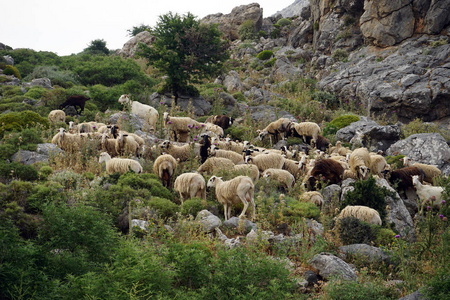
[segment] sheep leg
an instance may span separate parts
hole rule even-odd
[[[224,216],[226,222],[228,219],[228,206],[225,202],[224,207]]]

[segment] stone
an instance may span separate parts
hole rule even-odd
[[[340,186],[336,184],[332,184],[325,187],[323,190],[324,206],[330,205],[330,204],[334,202],[338,202],[340,200],[341,190],[341,186]]]
[[[27,83],[23,83],[22,86],[25,87],[41,86],[41,87],[49,89],[53,89],[50,79],[46,77],[42,78],[33,79],[31,82]]]
[[[196,220],[200,222],[204,231],[208,233],[215,231],[215,228],[219,227],[222,223],[222,222],[218,217],[214,215],[210,212],[206,210],[201,210],[197,215]]]
[[[365,244],[353,244],[339,247],[339,249],[343,254],[341,258],[345,260],[350,256],[356,257],[362,256],[366,258],[369,262],[377,264],[384,263],[387,265],[391,264],[390,256],[379,248]]]
[[[201,96],[195,97],[183,95],[180,95],[178,101],[177,106],[179,106],[181,110],[186,111],[191,108],[196,116],[201,116],[208,115],[212,109],[212,105],[204,98]],[[150,95],[148,100],[153,107],[158,107],[162,105],[168,106],[169,111],[172,106],[173,99],[170,94],[162,95],[156,93],[152,93],[154,94]]]
[[[125,112],[121,111],[123,112],[116,113],[110,116],[109,121],[110,124],[117,125],[121,126],[124,122],[129,124],[132,127],[133,131],[140,130],[150,131],[150,128],[143,118],[135,114]]]
[[[149,31],[142,31],[125,43],[122,48],[119,52],[118,54],[121,56],[126,57],[133,57],[135,56],[138,49],[139,42],[140,43],[142,43],[148,46],[149,46],[154,42],[155,38]]]
[[[421,290],[416,291],[406,296],[399,298],[399,300],[426,300],[430,298],[425,297],[423,293],[421,293]]]
[[[242,84],[241,79],[240,81],[239,75],[236,71],[232,70],[225,77],[223,81],[223,84],[227,89],[230,93],[241,91],[243,87]]]
[[[64,151],[62,150],[54,144],[50,143],[42,143],[44,144],[39,144],[38,143],[36,152],[39,154],[45,155],[48,156],[55,155],[60,153]]]
[[[252,230],[257,230],[257,224],[252,222],[249,220],[245,219],[241,219],[237,217],[232,217],[226,221],[224,221],[223,225],[229,228],[237,228],[243,225],[247,232],[249,232]],[[241,222],[243,222],[242,225],[241,224]]]
[[[36,152],[24,150],[19,150],[19,151],[15,153],[12,157],[12,161],[20,162],[26,165],[30,165],[35,163],[38,162],[48,162],[48,156],[46,155],[40,154]]]
[[[307,281],[308,285],[309,286],[313,286],[313,285],[318,283],[319,279],[317,275],[317,274],[312,271],[308,270],[303,273],[303,278]]]
[[[348,280],[357,281],[357,275],[354,269],[348,264],[344,261],[338,257],[331,254],[323,252],[315,255],[309,262],[310,265],[319,271],[319,275],[326,279],[330,279],[331,276],[336,276],[344,280]]]

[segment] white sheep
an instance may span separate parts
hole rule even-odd
[[[104,162],[106,163],[106,169],[107,173],[112,174],[117,172],[122,174],[127,172],[131,170],[135,172],[136,173],[142,173],[143,169],[140,163],[137,161],[131,159],[121,158],[111,158],[111,156],[106,152],[102,152],[99,158],[99,162],[100,164]]]
[[[413,175],[412,177],[412,181],[414,186],[416,190],[416,192],[422,204],[431,204],[436,207],[440,208],[442,205],[442,194],[444,190],[442,187],[438,186],[433,186],[425,185],[420,182],[419,177],[418,175]],[[431,199],[431,203],[429,203],[430,201]]]
[[[230,159],[235,164],[243,164],[244,162],[244,158],[243,154],[239,154],[233,151],[218,149],[217,148],[215,145],[212,145],[210,149],[210,155],[213,157],[221,157]]]
[[[109,154],[113,157],[118,155],[117,151],[116,150],[116,139],[110,138],[108,138],[108,134],[109,133],[105,132],[102,134],[101,145],[101,149]]]
[[[406,156],[404,157],[403,158],[403,164],[407,167],[416,167],[422,170],[425,174],[424,179],[427,182],[433,184],[433,178],[437,177],[437,176],[441,175],[441,170],[435,166],[416,162],[413,163],[411,158],[410,158]]]
[[[159,146],[162,152],[164,152],[168,154],[171,154],[175,159],[179,159],[181,162],[186,161],[193,155],[191,153],[192,149],[191,144],[186,144],[182,146],[175,145],[175,144],[167,140],[164,140]]]
[[[292,121],[290,119],[286,118],[279,118],[279,119],[275,121],[268,124],[264,129],[260,130],[257,131],[259,139],[263,141],[264,137],[270,134],[270,141],[272,144],[272,140],[271,136],[275,136],[275,140],[279,140],[279,136],[282,140],[284,140],[287,130]]]
[[[287,190],[291,190],[295,183],[295,178],[292,174],[285,170],[280,169],[268,168],[270,169],[266,169],[262,174],[262,177],[266,178],[270,178],[278,182],[281,186]]]
[[[60,128],[58,133],[52,138],[52,143],[55,144],[63,150],[68,151],[74,152],[79,150],[82,144],[82,138],[80,135],[76,134],[67,133],[65,129],[64,128]]]
[[[222,137],[224,136],[224,132],[223,128],[219,126],[212,123],[207,122],[200,126],[202,126],[202,131],[200,132],[204,133],[209,132],[218,137]]]
[[[234,163],[229,159],[225,158],[213,157],[209,157],[202,165],[201,164],[197,170],[198,174],[199,173],[207,172],[205,173],[210,174],[216,173],[220,171],[229,171],[233,169],[234,165]]]
[[[66,113],[62,110],[53,110],[49,113],[48,118],[48,119],[50,123],[65,122]]]
[[[259,179],[260,175],[260,173],[257,166],[252,164],[238,164],[233,167],[233,171],[240,175],[248,176],[252,179],[254,183]]]
[[[306,142],[306,137],[310,137],[312,138],[312,142],[316,143],[319,133],[320,135],[321,130],[318,124],[313,122],[302,122],[300,123],[292,122],[290,126],[291,130],[294,130],[298,135],[302,137],[304,142]]]
[[[303,175],[301,167],[299,162],[291,159],[285,159],[284,165],[283,166],[283,170],[285,170],[292,174],[296,179]]]
[[[169,187],[171,179],[176,170],[177,166],[178,165],[176,160],[172,155],[168,154],[165,154],[158,156],[154,162],[153,169],[154,173],[160,178],[162,182],[165,187]]]
[[[250,163],[255,164],[258,168],[260,172],[264,172],[266,169],[273,168],[278,169],[282,169],[283,165],[284,165],[285,159],[282,155],[275,153],[269,153],[267,154],[262,154],[254,157],[248,156],[245,159],[245,163],[249,164]]]
[[[372,153],[368,156],[370,156],[370,163],[368,167],[369,167],[371,173],[380,177],[384,177],[384,175],[383,171],[389,169],[389,165],[387,163],[385,158],[381,155],[377,154],[372,154]]]
[[[215,187],[216,197],[219,202],[224,206],[224,212],[225,220],[231,219],[231,210],[233,205],[236,205],[242,202],[244,206],[239,218],[243,218],[247,210],[250,202],[252,205],[252,216],[251,220],[254,220],[255,216],[254,187],[253,181],[250,177],[246,176],[239,176],[232,179],[228,181],[223,181],[221,177],[213,176],[208,180],[207,187]]]
[[[324,199],[321,193],[317,191],[307,191],[309,192],[304,192],[300,197],[304,202],[308,202],[312,203],[321,208],[322,207],[324,203]]]
[[[120,155],[128,155],[130,154],[138,156],[139,154],[139,145],[135,140],[133,137],[129,136],[128,135],[121,132],[120,132],[118,137],[116,140],[115,148],[117,153]]]
[[[189,141],[189,134],[192,129],[198,129],[200,134],[202,124],[193,119],[189,117],[175,117],[169,116],[168,112],[163,113],[163,119],[164,127],[168,129],[171,135],[173,134],[174,141],[185,142]]]
[[[202,175],[193,172],[191,173],[184,173],[178,176],[174,183],[174,190],[179,193],[181,203],[184,203],[185,200],[196,197],[200,198],[204,200],[206,199],[206,184],[205,180]]]
[[[370,156],[369,152],[367,148],[361,147],[363,148],[358,148],[352,151],[350,155],[349,160],[350,169],[355,173],[356,173],[358,178],[364,180],[368,178],[369,172],[370,160]]]
[[[131,113],[135,114],[145,119],[145,121],[149,124],[151,132],[156,130],[156,124],[159,118],[159,114],[157,110],[153,107],[149,105],[143,104],[137,101],[132,101],[129,96],[129,95],[124,94],[119,98],[118,102],[124,105],[129,105],[131,108]]]
[[[361,221],[368,222],[366,223],[377,225],[382,225],[382,221],[379,214],[376,210],[366,206],[346,206],[340,213],[336,218],[337,219],[341,219],[345,217],[354,217]]]

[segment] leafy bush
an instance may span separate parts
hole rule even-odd
[[[51,181],[58,183],[67,189],[78,189],[81,187],[83,180],[84,180],[82,175],[70,170],[63,170],[63,171],[56,173],[53,174],[48,177],[48,180]]]
[[[277,24],[275,24],[273,25],[273,29],[270,33],[271,38],[274,39],[278,38],[280,36],[281,32],[281,26]]]
[[[15,67],[11,65],[6,65],[6,66],[3,71],[3,74],[6,75],[12,75],[19,79],[21,79],[22,78],[18,69]]]
[[[233,94],[233,97],[239,102],[245,102],[246,100],[246,99],[242,92],[237,92]]]
[[[348,300],[352,299],[355,300],[378,299],[382,300],[393,299],[398,299],[399,295],[394,292],[394,289],[390,289],[388,285],[383,285],[383,283],[371,282],[365,282],[361,283],[357,281],[343,280],[334,280],[325,287],[325,291],[328,299],[344,300]]]
[[[283,214],[288,217],[293,221],[301,219],[302,217],[307,218],[318,218],[320,214],[320,209],[315,204],[308,202],[300,202],[294,199],[287,199],[286,203],[286,207],[284,209]]]
[[[414,134],[425,133],[442,133],[437,124],[431,123],[425,123],[418,118],[414,119],[414,120],[407,124],[402,125],[401,130],[401,135],[403,139],[408,137]]]
[[[26,92],[24,96],[28,98],[31,98],[36,100],[40,100],[42,96],[46,93],[47,89],[44,88],[39,86],[35,86],[33,87],[32,87]]]
[[[292,24],[292,20],[286,18],[282,18],[278,20],[276,24],[282,27],[287,26]]]
[[[145,204],[149,206],[152,209],[158,212],[158,216],[163,219],[174,217],[177,211],[178,213],[179,209],[179,206],[167,199],[156,197],[152,197],[148,200],[144,200]]]
[[[367,206],[376,210],[377,210],[383,223],[384,223],[386,215],[386,202],[385,197],[388,196],[395,197],[393,192],[389,191],[387,188],[378,186],[375,179],[371,176],[366,180],[359,180],[351,184],[354,186],[354,190],[350,191],[345,194],[345,198],[341,204],[341,209],[342,209],[349,205],[356,205]]]
[[[273,58],[272,59],[265,62],[264,61],[264,66],[268,68],[270,68],[274,66],[277,59],[275,57]]]
[[[32,111],[28,111],[17,112],[13,112],[1,115],[0,118],[0,136],[3,137],[6,131],[19,131],[24,129],[27,127],[35,127],[41,125],[46,128],[50,125],[47,119],[42,117],[38,114]]]
[[[391,167],[394,170],[404,167],[403,163],[403,159],[404,155],[400,154],[399,155],[393,156],[386,156],[386,161]]]
[[[225,136],[230,135],[232,140],[236,140],[237,139],[242,141],[243,140],[249,140],[254,137],[254,130],[249,126],[240,125],[236,126],[232,126],[224,131]]]
[[[181,213],[186,216],[190,215],[197,216],[198,212],[199,212],[204,209],[206,209],[205,205],[203,204],[203,200],[198,198],[192,198],[194,199],[189,199],[185,200],[181,207]]]
[[[164,187],[155,174],[150,174],[148,173],[139,175],[134,173],[124,173],[119,179],[117,184],[120,186],[126,186],[130,187],[134,189],[146,189],[150,192],[152,196],[159,197],[171,200],[173,200],[173,196],[168,189]]]
[[[10,55],[14,60],[15,67],[19,70],[21,75],[25,77],[33,71],[37,66],[46,65],[59,65],[62,58],[56,54],[52,52],[40,51],[36,51],[29,49],[22,48],[9,51],[4,51],[2,55]]]
[[[240,26],[238,30],[238,32],[239,36],[242,41],[247,40],[252,40],[256,38],[256,31],[254,22],[251,20],[245,20]]]
[[[270,59],[273,55],[273,51],[269,50],[264,50],[259,53],[258,53],[256,57],[260,60],[266,60]]]
[[[348,52],[346,50],[342,49],[337,49],[335,50],[334,50],[331,56],[334,60],[340,61],[344,61],[347,60],[348,56]]]
[[[339,100],[337,96],[328,92],[324,91],[316,91],[311,95],[311,99],[314,100],[318,101],[325,104],[327,109],[337,109],[339,105]]]
[[[357,116],[353,115],[342,115],[344,116],[340,116],[334,119],[330,122],[330,125],[334,126],[339,129],[343,128],[349,125],[354,122],[358,121],[361,119]]]
[[[447,267],[438,271],[437,274],[429,279],[427,288],[420,290],[425,295],[427,299],[434,300],[449,299],[450,291],[450,273]]]
[[[1,144],[0,147],[0,160],[4,160],[9,159],[11,158],[13,154],[17,152],[17,150],[16,146],[9,144]]]
[[[76,74],[69,70],[62,70],[57,66],[37,66],[33,71],[33,72],[26,77],[25,80],[30,81],[33,79],[46,77],[50,79],[53,85],[58,85],[65,88],[69,88],[79,83],[78,79]]]
[[[4,179],[13,179],[15,178],[28,181],[33,181],[38,179],[38,171],[32,166],[26,165],[16,162],[7,163],[6,161],[0,161],[0,177]]]
[[[392,243],[395,239],[395,235],[397,235],[391,229],[385,228],[379,228],[374,232],[376,232],[375,243],[376,246],[387,246]]]
[[[357,244],[362,243],[370,245],[372,241],[376,239],[374,231],[370,225],[364,222],[359,221],[356,217],[346,217],[337,221],[338,231],[341,242],[345,245]]]
[[[65,194],[61,192],[63,191],[63,186],[57,183],[47,182],[47,183],[34,186],[31,192],[31,194],[27,199],[27,204],[29,208],[32,212],[40,212],[44,206],[51,203],[55,203],[59,202],[65,198]]]

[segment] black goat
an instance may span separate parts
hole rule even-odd
[[[84,110],[85,104],[86,101],[90,99],[90,98],[83,95],[76,95],[74,96],[69,96],[64,103],[62,103],[59,107],[59,109],[63,109],[69,106],[73,106],[76,109],[77,113],[77,114],[81,114]],[[78,113],[77,107],[81,108],[80,109],[80,111]]]
[[[203,164],[207,159],[209,155],[209,151],[211,146],[211,143],[210,138],[208,134],[202,134],[202,141],[199,143],[201,144],[200,149],[201,163]]]

